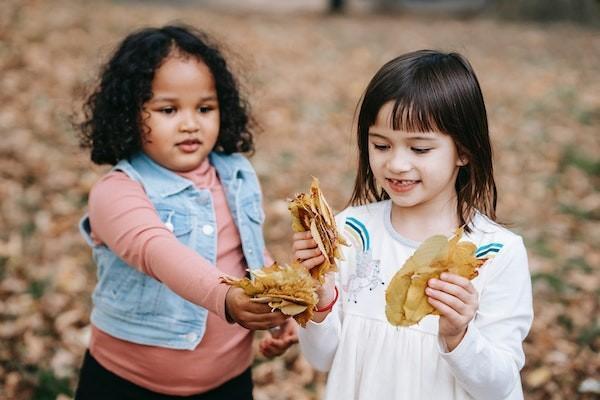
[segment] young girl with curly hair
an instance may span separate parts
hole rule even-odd
[[[492,156],[485,105],[477,78],[469,62],[461,54],[423,50],[402,55],[386,63],[369,82],[359,106],[357,132],[359,165],[350,206],[336,217],[351,247],[342,247],[345,258],[335,276],[331,276],[319,290],[320,303],[312,321],[298,333],[302,352],[314,367],[329,372],[325,399],[435,399],[439,400],[480,399],[523,399],[519,372],[526,361],[522,344],[532,323],[532,297],[526,250],[522,238],[495,222],[497,193],[493,175]],[[386,318],[386,291],[394,275],[425,239],[438,234],[449,236],[459,227],[464,227],[466,239],[477,246],[476,256],[487,260],[474,280],[443,272],[439,279],[429,279],[424,298],[439,315],[428,315],[412,326],[393,326]],[[324,261],[309,231],[294,235],[295,256],[309,269]]]
[[[241,153],[253,151],[253,138],[247,104],[241,99],[237,83],[221,53],[205,34],[183,26],[142,29],[126,37],[103,69],[98,87],[85,103],[86,119],[80,126],[83,145],[90,147],[93,163],[114,165],[112,170],[95,184],[89,195],[89,211],[80,224],[81,231],[92,250],[97,269],[98,282],[93,293],[92,330],[90,346],[84,357],[76,399],[252,399],[251,363],[253,330],[281,326],[294,330],[281,312],[272,312],[268,305],[251,302],[241,289],[220,283],[220,275],[244,276],[247,268],[259,268],[272,262],[265,249],[262,227],[264,218],[261,193],[255,170]],[[291,343],[279,343],[281,353]]]

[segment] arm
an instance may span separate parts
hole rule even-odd
[[[94,238],[107,246],[118,256],[128,264],[162,282],[180,296],[207,309],[225,319],[227,310],[233,320],[250,329],[261,329],[282,323],[286,319],[279,313],[272,313],[267,305],[251,302],[240,288],[232,288],[220,282],[220,271],[192,249],[182,244],[165,226],[139,183],[132,180],[123,173],[113,171],[96,184],[90,193],[89,204],[89,214]]]
[[[298,334],[301,351],[309,363],[316,369],[322,371],[328,371],[331,367],[337,348],[341,331],[341,301],[334,303],[333,309],[322,312],[315,312],[312,321],[308,322],[305,328],[298,328]],[[324,258],[317,246],[309,231],[294,234],[294,242],[293,247],[295,256],[308,270],[324,262]],[[335,296],[336,277],[329,273],[325,282],[318,290],[319,302],[316,308],[321,308],[331,303]],[[338,291],[342,287],[337,283]]]
[[[455,348],[448,352],[443,348],[445,344],[440,342],[442,355],[452,369],[454,375],[466,391],[476,398],[499,399],[505,398],[514,390],[520,390],[520,379],[519,372],[525,361],[522,343],[528,332],[533,318],[531,284],[525,248],[520,238],[505,247],[489,264],[483,267],[490,270],[480,295],[479,308],[474,319],[468,326],[466,332]]]
[[[309,321],[305,328],[298,328],[298,334],[301,351],[306,359],[315,369],[325,372],[330,370],[336,353],[341,333],[341,302],[338,301],[333,307],[331,311],[321,322]]]

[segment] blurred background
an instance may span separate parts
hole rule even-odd
[[[85,211],[89,188],[108,168],[94,166],[79,145],[70,121],[93,82],[100,66],[121,38],[135,28],[177,21],[191,24],[212,34],[221,44],[241,81],[261,129],[252,161],[260,176],[265,196],[267,244],[277,260],[289,262],[291,232],[286,200],[309,186],[311,175],[317,176],[330,203],[338,211],[346,205],[353,184],[356,158],[351,125],[356,104],[369,79],[384,62],[401,53],[423,48],[459,51],[469,58],[479,76],[488,109],[500,195],[499,216],[527,241],[534,289],[535,321],[525,344],[527,362],[522,374],[527,399],[597,399],[600,395],[600,273],[600,29],[600,0],[263,0],[81,1],[3,0],[0,23],[0,399],[70,399],[89,334],[90,294],[95,282],[95,270],[87,247],[77,231],[77,222]],[[256,400],[320,399],[326,376],[312,370],[294,347],[279,359],[267,360],[257,355],[254,371]]]

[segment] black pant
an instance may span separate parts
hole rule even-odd
[[[250,367],[240,375],[226,382],[220,386],[207,392],[190,396],[181,396],[167,395],[151,391],[130,382],[112,373],[97,362],[88,350],[85,355],[83,364],[80,373],[80,379],[74,400],[157,400],[178,399],[201,400],[253,400],[252,392],[253,386]]]

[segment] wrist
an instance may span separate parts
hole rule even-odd
[[[319,300],[323,303],[328,303],[335,295],[335,278],[333,273],[329,273],[325,275],[323,284],[317,288],[317,295],[319,296]]]
[[[225,296],[225,300],[224,311],[226,321],[231,324],[235,323],[235,319],[233,318],[231,314],[229,304],[230,306],[230,297],[232,296],[234,287],[230,286],[227,291]]]
[[[333,292],[332,292],[330,297],[323,299],[320,298],[319,301],[316,306],[315,311],[316,312],[318,313],[327,312],[331,310],[337,301],[339,296],[339,292],[336,286],[333,286]]]
[[[462,333],[455,335],[448,335],[442,336],[442,338],[446,346],[448,352],[450,352],[454,350],[459,345],[466,334],[466,327],[465,329]]]

